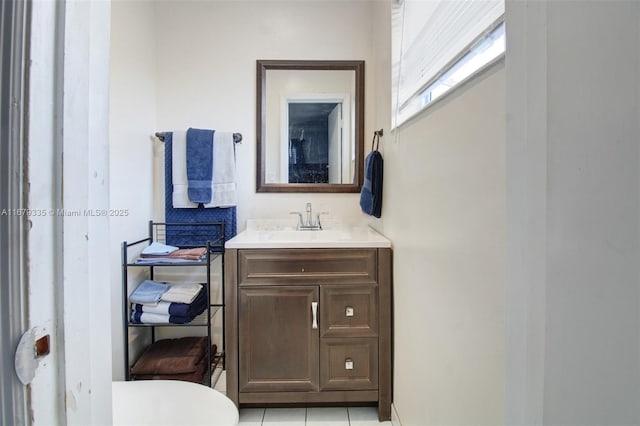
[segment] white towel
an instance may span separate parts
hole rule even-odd
[[[155,313],[137,312],[133,311],[131,315],[131,319],[132,323],[143,324],[170,324],[170,315],[157,314]]]
[[[179,249],[178,247],[167,245],[160,243],[154,241],[148,246],[142,250],[141,254],[156,255],[167,255]]]
[[[171,307],[171,302],[161,301],[154,305],[152,304],[131,304],[131,312],[135,312],[138,311],[143,313],[164,315],[168,316],[170,315],[169,311],[170,305]],[[142,306],[142,311],[136,309],[136,305]]]
[[[205,208],[236,206],[236,174],[233,133],[215,131],[214,136],[213,155],[212,199],[210,203],[204,205]],[[173,188],[172,199],[174,208],[197,208],[198,204],[190,201],[188,197],[188,182],[186,166],[186,131],[174,131],[172,138],[172,178]]]
[[[207,208],[214,207],[228,207],[236,205],[236,176],[234,144],[233,133],[216,131],[214,134],[213,153],[212,199],[210,203],[203,205]]]
[[[167,302],[186,303],[188,304],[193,302],[202,288],[201,284],[171,284],[167,290],[167,291],[163,293],[160,299]]]
[[[186,164],[186,131],[174,131],[172,135],[172,178],[173,188],[172,199],[174,208],[197,208],[198,204],[190,201],[188,197],[188,182]]]

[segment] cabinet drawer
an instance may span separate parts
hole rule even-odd
[[[283,284],[375,284],[377,279],[376,268],[376,249],[263,249],[261,250],[238,250],[238,285]]]
[[[343,286],[329,285],[320,287],[320,324],[322,337],[376,337],[378,333],[377,286]]]
[[[330,338],[321,340],[320,347],[320,390],[363,390],[378,389],[378,340],[374,338],[359,338],[354,339]]]

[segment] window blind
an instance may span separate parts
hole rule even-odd
[[[392,62],[393,113],[398,114],[406,104],[445,71],[471,47],[472,43],[494,26],[504,14],[505,6],[504,0],[400,0],[392,5]]]

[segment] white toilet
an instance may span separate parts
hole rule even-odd
[[[113,426],[157,426],[161,425],[174,426],[182,425],[187,426],[205,425],[209,426],[223,426],[238,425],[239,415],[237,408],[233,402],[223,394],[206,386],[189,382],[168,380],[146,380],[142,381],[112,382]]]

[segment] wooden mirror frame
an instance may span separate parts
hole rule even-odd
[[[363,165],[364,155],[364,61],[324,61],[302,60],[257,60],[257,83],[256,146],[256,192],[260,193],[271,192],[314,193],[353,193],[360,192],[364,179],[364,169]],[[350,184],[306,183],[266,183],[265,171],[266,167],[265,149],[263,145],[266,141],[266,75],[268,70],[353,70],[355,75],[355,106],[356,110],[354,114],[355,122],[355,151],[354,182]]]

